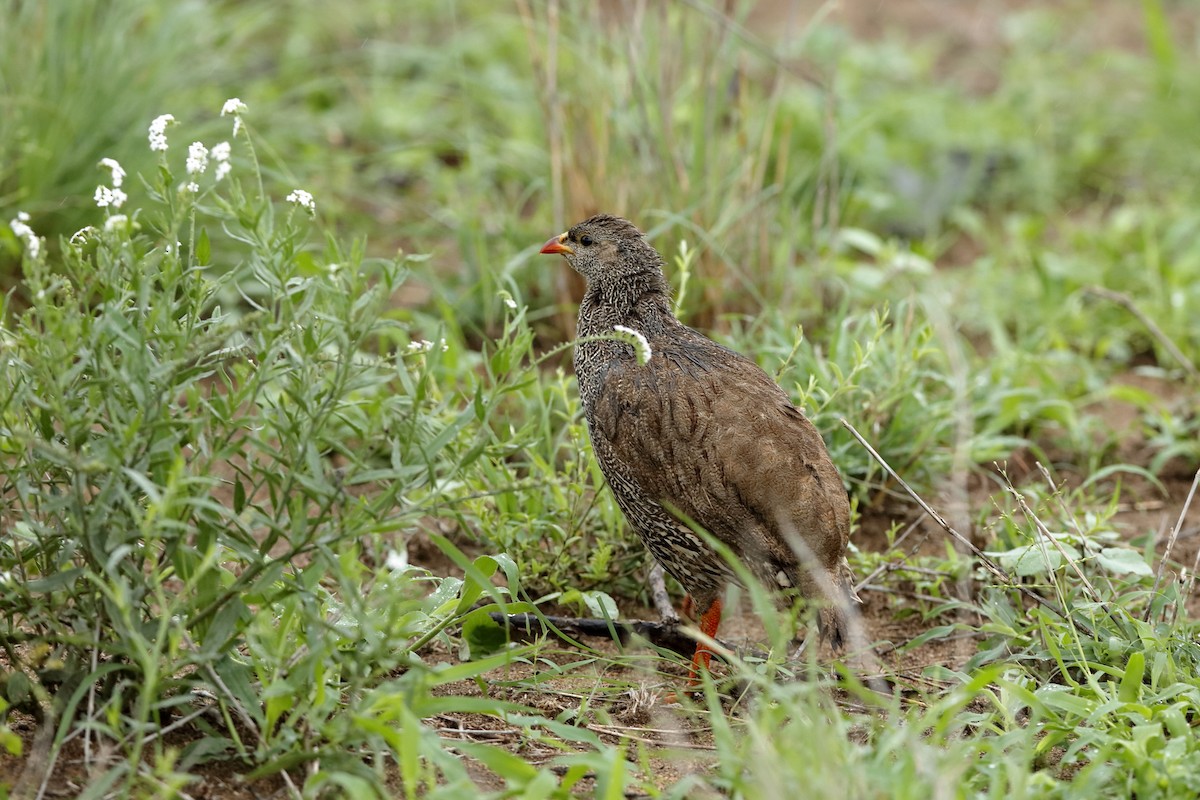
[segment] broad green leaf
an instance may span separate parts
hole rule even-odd
[[[1145,654],[1140,651],[1134,651],[1130,656],[1127,662],[1124,673],[1120,683],[1118,694],[1121,701],[1127,703],[1137,703],[1141,698],[1145,668]]]
[[[195,255],[197,264],[201,266],[210,264],[211,248],[209,239],[206,228],[201,227],[197,240]]]
[[[1131,549],[1118,547],[1109,547],[1101,550],[1096,556],[1096,560],[1105,570],[1116,575],[1132,574],[1143,576],[1153,576],[1153,571],[1140,552]]]

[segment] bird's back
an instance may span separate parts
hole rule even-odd
[[[849,533],[849,506],[844,487],[817,431],[767,374],[746,358],[675,322],[650,341],[653,354],[648,364],[638,364],[631,354],[609,359],[602,370],[588,417],[604,470],[623,508],[658,504],[686,517],[725,544],[764,582],[776,588],[801,588],[801,561],[831,573],[840,567]],[[631,516],[634,527],[647,539],[656,535]]]

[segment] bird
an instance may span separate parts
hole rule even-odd
[[[687,592],[682,607],[708,639],[716,639],[726,586],[740,582],[736,571],[718,552],[723,549],[741,562],[757,582],[784,596],[797,594],[816,602],[818,633],[837,652],[849,639],[849,610],[857,600],[846,555],[850,533],[849,494],[819,432],[782,389],[754,361],[683,324],[675,316],[663,258],[633,223],[613,214],[597,214],[545,242],[540,253],[562,256],[587,282],[579,307],[574,369],[595,457],[620,509],[653,557]],[[701,637],[691,661],[689,686],[697,686],[700,671],[709,669],[712,651]],[[692,526],[704,530],[724,548],[711,547]]]

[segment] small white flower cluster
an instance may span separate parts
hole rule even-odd
[[[105,157],[99,162],[99,166],[110,171],[112,187],[102,186],[97,186],[94,195],[94,200],[98,207],[104,208],[108,207],[119,208],[123,205],[127,198],[126,194],[121,188],[126,173],[117,160]]]
[[[442,352],[448,351],[449,347],[444,338],[440,339],[437,343],[427,340],[412,341],[406,346],[406,354],[416,354],[431,352],[435,346],[440,346]]]
[[[240,114],[247,110],[247,106],[240,99],[235,97],[226,100],[221,109],[221,116],[233,115],[234,119],[233,131],[232,135],[236,137],[241,129],[242,123]]]
[[[652,358],[652,350],[647,340],[643,334],[631,328],[621,325],[617,325],[613,327],[615,331],[622,332],[630,335],[636,340],[639,353],[639,363],[645,364]]]
[[[123,184],[123,180],[127,173],[115,159],[105,157],[99,162],[99,166],[108,169],[111,174],[111,182],[114,188],[120,188]]]
[[[408,550],[404,548],[398,551],[394,550],[389,550],[385,560],[385,567],[390,570],[395,571],[406,571],[409,566]]]
[[[308,210],[310,214],[315,214],[315,202],[312,194],[305,190],[301,189],[296,189],[287,195],[286,200],[287,201],[302,207]]]
[[[188,156],[186,162],[186,170],[189,175],[201,175],[206,171],[208,164],[208,158],[209,152],[207,148],[203,143],[196,141],[189,146]]]
[[[114,189],[104,186],[97,186],[94,196],[94,200],[97,206],[101,208],[109,207],[118,208],[122,206],[128,196],[120,189]]]
[[[185,165],[188,175],[193,176],[201,175],[207,170],[209,150],[203,143],[196,141],[189,146],[188,155]],[[186,184],[184,188],[191,193],[196,193],[200,190],[198,183],[193,180]]]
[[[150,123],[148,135],[150,150],[165,152],[168,148],[168,146],[165,132],[168,125],[175,122],[175,118],[170,114],[165,114],[157,117]]]
[[[88,225],[76,231],[69,239],[69,243],[75,245],[81,245],[87,241],[98,230],[93,226]]]
[[[34,232],[31,227],[27,224],[30,218],[29,214],[25,212],[18,212],[17,217],[10,221],[10,228],[17,237],[25,240],[25,247],[31,259],[37,259],[40,253],[41,242]]]
[[[202,142],[196,141],[189,146],[185,167],[188,175],[194,178],[206,173],[210,157],[215,163],[215,181],[220,181],[228,175],[232,168],[230,162],[231,146],[228,141],[217,143],[210,151]],[[165,152],[168,148],[166,128],[176,121],[172,114],[166,114],[156,117],[151,123],[149,129],[149,142],[151,151]],[[234,136],[238,133],[241,123],[240,114],[248,108],[238,97],[225,100],[221,110],[221,116],[235,115]],[[110,194],[103,194],[97,189],[96,202],[101,206],[110,205],[118,208],[124,200],[124,194],[120,193],[120,202],[114,202]],[[114,188],[121,186],[117,170],[123,178],[125,172],[113,161],[107,159],[101,163],[110,162],[114,167]],[[184,190],[196,194],[201,187],[194,179],[183,185]],[[308,207],[312,210],[311,195],[307,195],[309,199]]]
[[[231,169],[229,161],[231,153],[231,144],[227,141],[223,141],[213,146],[211,153],[212,158],[216,162],[215,173],[215,180],[219,182],[228,175]]]

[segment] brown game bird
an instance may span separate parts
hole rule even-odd
[[[714,638],[721,619],[723,588],[737,578],[730,565],[688,527],[689,520],[727,547],[762,585],[784,593],[796,592],[819,603],[818,626],[823,638],[840,650],[848,635],[847,608],[855,598],[846,554],[851,513],[845,488],[817,430],[772,379],[752,361],[679,322],[673,314],[663,259],[631,222],[613,215],[596,215],[546,242],[540,253],[562,255],[587,281],[580,307],[574,365],[595,455],[622,511],[654,557],[688,592],[683,609],[696,614],[701,632]],[[642,364],[632,344],[605,338],[619,326],[638,332],[649,346],[650,358]],[[699,643],[692,661],[692,686],[700,669],[708,667],[712,652]]]

